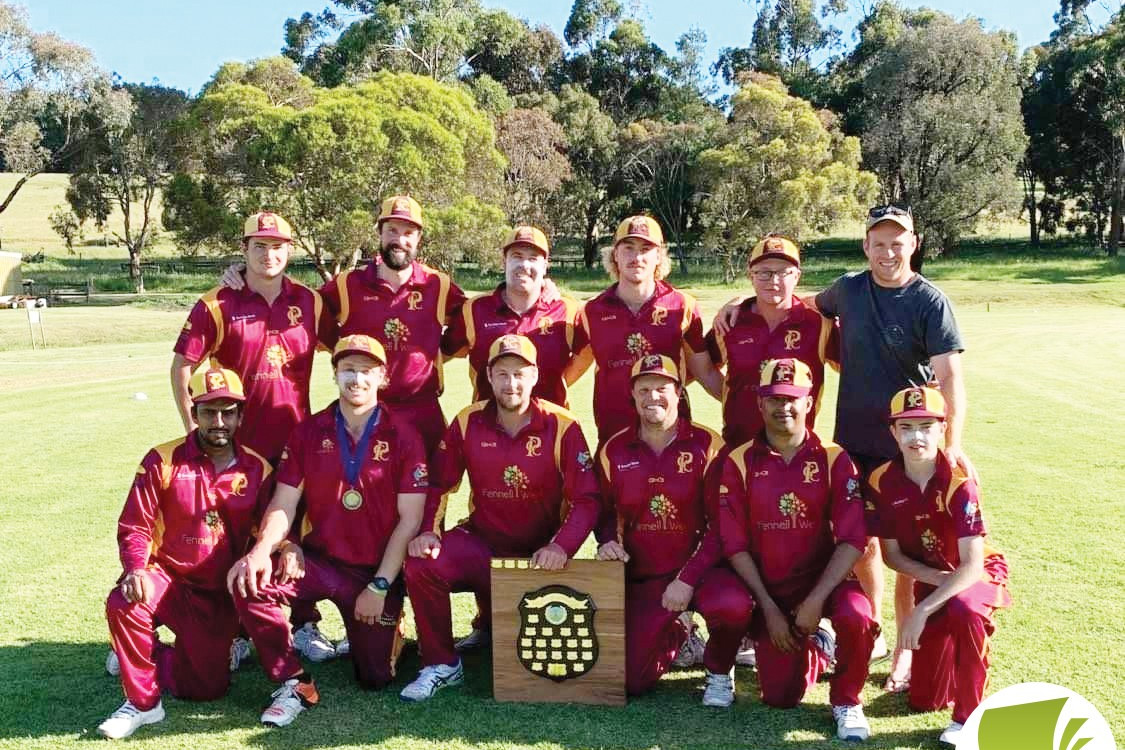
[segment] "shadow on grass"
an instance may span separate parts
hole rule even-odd
[[[736,675],[738,700],[729,711],[701,707],[701,671],[672,671],[650,694],[633,700],[625,709],[571,705],[498,703],[491,698],[491,660],[487,650],[465,656],[466,685],[444,691],[426,704],[402,703],[397,692],[418,673],[419,661],[412,647],[400,662],[398,679],[384,691],[366,692],[356,687],[348,660],[310,666],[321,692],[321,704],[301,715],[292,726],[275,731],[258,727],[258,717],[274,687],[252,661],[232,676],[231,692],[219,702],[195,703],[165,697],[166,720],[138,730],[137,738],[184,742],[195,738],[201,748],[243,745],[272,749],[298,747],[321,748],[374,744],[397,748],[484,744],[523,746],[548,743],[570,748],[612,747],[633,750],[644,748],[819,748],[839,746],[826,705],[804,705],[785,711],[764,707],[758,699],[755,673],[741,668]],[[107,643],[20,642],[0,647],[0,667],[6,678],[0,682],[0,739],[59,737],[60,741],[98,739],[95,726],[122,702],[120,682],[104,672]],[[880,733],[878,717],[902,714],[902,696],[879,697],[869,708],[875,734],[866,747],[929,746],[934,732],[923,730]]]

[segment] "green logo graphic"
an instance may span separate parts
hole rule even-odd
[[[1094,738],[1076,736],[1086,722],[1086,718],[1072,718],[1068,721],[1056,747],[1054,740],[1057,726],[1068,697],[987,709],[981,716],[978,737],[979,750],[1080,750]]]

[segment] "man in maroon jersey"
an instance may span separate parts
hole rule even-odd
[[[670,271],[670,263],[661,228],[655,220],[646,216],[633,216],[622,221],[615,232],[612,245],[603,255],[603,262],[614,283],[604,292],[586,302],[579,316],[580,340],[575,347],[576,355],[567,372],[568,382],[573,383],[592,363],[596,364],[593,410],[600,442],[635,423],[636,415],[629,398],[631,367],[641,357],[654,354],[668,357],[676,361],[685,383],[690,372],[716,399],[721,397],[722,377],[714,367],[706,348],[698,304],[692,296],[673,287],[664,280]]]
[[[805,425],[811,404],[812,376],[807,365],[796,359],[767,360],[757,390],[764,426],[758,437],[732,450],[722,467],[719,491],[720,529],[723,553],[754,596],[757,613],[752,627],[762,701],[776,707],[794,707],[834,656],[837,668],[831,679],[830,698],[839,739],[866,740],[871,731],[862,710],[860,694],[868,673],[868,659],[878,626],[871,618],[871,604],[857,581],[848,577],[866,544],[862,496],[856,467],[840,446],[822,440]],[[835,638],[818,626],[824,615],[831,619]]]
[[[449,356],[468,356],[470,378],[474,387],[473,402],[492,397],[487,375],[488,353],[494,341],[505,334],[519,334],[529,337],[536,346],[539,378],[533,395],[567,407],[567,383],[563,375],[579,342],[575,322],[580,306],[574,299],[544,293],[550,250],[546,236],[536,226],[518,226],[509,233],[502,247],[506,279],[494,291],[468,300],[447,330],[442,344],[443,352]]]
[[[870,533],[879,537],[887,566],[914,579],[915,606],[898,633],[898,648],[914,652],[908,702],[913,709],[924,711],[942,710],[953,703],[952,722],[940,736],[941,743],[955,744],[968,717],[982,701],[987,680],[989,640],[995,629],[992,617],[995,610],[1012,604],[1007,588],[1008,568],[1004,555],[987,543],[978,483],[940,448],[946,433],[948,408],[940,391],[926,387],[911,387],[900,391],[892,398],[890,410],[891,430],[900,448],[900,456],[876,468],[869,477],[868,525]]]
[[[138,727],[163,720],[162,689],[181,699],[212,700],[225,694],[229,684],[228,653],[238,625],[235,609],[223,587],[226,570],[250,543],[253,526],[271,489],[271,466],[262,456],[235,440],[246,398],[237,373],[214,367],[197,373],[189,384],[193,428],[186,437],[152,448],[141,462],[118,523],[118,542],[123,574],[106,601],[106,615],[127,701],[97,728],[102,735],[114,740],[130,736]],[[175,646],[160,644],[155,631],[159,623],[176,633]]]
[[[490,614],[490,561],[493,556],[530,557],[532,564],[549,570],[563,569],[597,522],[600,506],[591,458],[579,424],[571,413],[548,401],[532,396],[537,377],[535,345],[527,337],[511,334],[494,341],[486,367],[494,397],[462,409],[448,429],[432,460],[433,474],[422,532],[410,545],[405,578],[414,611],[423,666],[419,676],[399,694],[405,701],[425,701],[439,689],[463,682],[463,670],[453,642],[449,594],[456,591],[474,591],[480,606],[480,619]],[[442,532],[446,503],[467,470],[471,489],[469,517],[451,531]],[[477,622],[478,629],[487,630],[488,624]]]
[[[727,566],[716,567],[720,557],[717,530],[709,524],[704,499],[705,483],[723,443],[716,433],[679,415],[681,382],[677,363],[667,357],[649,354],[632,367],[632,397],[639,419],[635,427],[620,431],[600,446],[596,466],[603,499],[603,511],[597,534],[599,559],[626,562],[626,690],[634,695],[647,691],[667,671],[689,634],[679,616],[688,609],[701,613],[711,634],[702,659],[708,674],[703,705],[727,707],[734,701],[732,672],[738,647],[750,623],[753,601],[738,577]]]
[[[834,322],[805,306],[794,293],[801,276],[800,252],[797,246],[785,237],[770,234],[755,245],[749,257],[748,274],[756,295],[741,303],[737,320],[727,332],[715,327],[707,335],[708,347],[717,366],[725,369],[723,392],[723,439],[729,446],[736,446],[756,436],[762,428],[762,417],[757,402],[757,388],[762,365],[767,359],[786,358],[798,359],[808,365],[813,377],[813,408],[808,412],[807,427],[812,430],[822,394],[825,363],[836,366],[838,357],[838,332]]]
[[[348,634],[355,676],[362,687],[378,690],[393,678],[400,647],[403,589],[399,575],[408,544],[420,526],[428,482],[425,450],[415,429],[377,399],[386,376],[386,355],[378,341],[364,335],[343,336],[332,352],[340,399],[300,424],[292,433],[278,468],[277,489],[261,523],[259,537],[252,550],[229,570],[228,579],[242,623],[253,639],[266,674],[281,685],[261,718],[263,723],[283,727],[319,698],[310,676],[303,669],[294,650],[282,604],[330,599],[339,609]],[[270,561],[274,552],[294,553],[298,560],[296,576],[290,576],[286,567]],[[288,538],[300,500],[304,505],[299,547]]]

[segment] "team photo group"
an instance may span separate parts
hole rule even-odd
[[[861,742],[880,730],[864,716],[861,694],[873,660],[890,660],[885,690],[905,693],[911,710],[952,712],[940,740],[951,745],[985,694],[995,611],[1010,606],[1006,557],[987,542],[979,480],[962,443],[968,401],[962,374],[963,344],[949,299],[911,266],[918,243],[910,208],[891,204],[869,209],[863,246],[869,267],[839,277],[818,294],[800,297],[801,249],[787,237],[769,234],[755,245],[744,268],[750,288],[705,325],[696,299],[667,282],[671,264],[661,226],[648,215],[624,218],[603,253],[609,288],[582,302],[564,295],[548,276],[552,246],[540,228],[517,225],[498,249],[505,279],[493,291],[469,298],[449,275],[423,264],[425,213],[412,197],[397,194],[381,201],[376,257],[313,290],[287,275],[294,231],[284,217],[263,211],[245,219],[240,263],[195,303],[174,345],[169,379],[185,433],[148,451],[138,467],[116,529],[122,572],[105,603],[111,646],[105,668],[120,679],[126,699],[97,729],[116,740],[165,718],[161,695],[209,702],[227,694],[233,671],[252,654],[276,686],[259,721],[282,728],[321,701],[312,665],[347,655],[359,689],[393,689],[406,701],[421,702],[468,679],[460,653],[492,644],[491,561],[522,557],[542,571],[563,571],[592,532],[598,559],[625,564],[625,690],[643,696],[673,667],[703,665],[703,710],[725,709],[735,702],[735,665],[756,668],[759,695],[738,697],[781,709],[798,705],[817,680],[827,675],[834,737]],[[455,415],[442,412],[443,361],[466,357],[474,397]],[[568,388],[592,368],[595,445],[589,445],[568,401]],[[339,398],[326,406],[309,403],[316,352],[328,351]],[[839,371],[834,435],[813,431],[828,366]],[[722,424],[693,422],[687,387],[693,380],[722,405]],[[421,669],[415,676],[395,673],[405,640],[405,602],[410,602]],[[472,591],[477,611],[470,632],[455,640],[450,595]],[[320,632],[321,607],[337,607],[346,637],[335,644]],[[447,517],[448,501],[468,481],[468,517]],[[533,660],[559,660],[558,644],[536,643]],[[893,586],[894,612],[882,611],[885,587]],[[174,646],[156,636],[160,626],[175,634]]]

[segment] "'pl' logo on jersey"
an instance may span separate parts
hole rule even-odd
[[[687,451],[681,451],[678,456],[677,461],[678,474],[683,474],[691,472],[694,457],[692,453]]]
[[[787,331],[784,338],[784,343],[786,351],[793,351],[799,348],[801,337],[801,331],[790,329],[792,330]]]
[[[299,306],[288,306],[287,314],[290,326],[293,327],[300,325],[302,318],[302,312]]]
[[[553,321],[549,318],[541,318],[538,323],[539,331],[541,335],[549,335],[552,325]]]
[[[526,453],[527,457],[537,457],[540,455],[541,443],[541,438],[538,436],[531,436],[527,438],[526,447]]]
[[[389,443],[383,439],[375,443],[372,452],[372,457],[374,461],[386,461],[389,453]]]
[[[416,290],[409,293],[407,299],[407,303],[409,311],[417,311],[422,303],[423,295],[421,291]]]
[[[231,482],[231,494],[242,497],[248,485],[248,480],[245,474],[239,471],[233,478]]]
[[[815,483],[819,478],[819,464],[815,461],[806,461],[803,469],[804,483]]]
[[[655,306],[652,312],[651,319],[652,325],[663,325],[666,321],[668,314],[668,308],[661,306]]]

